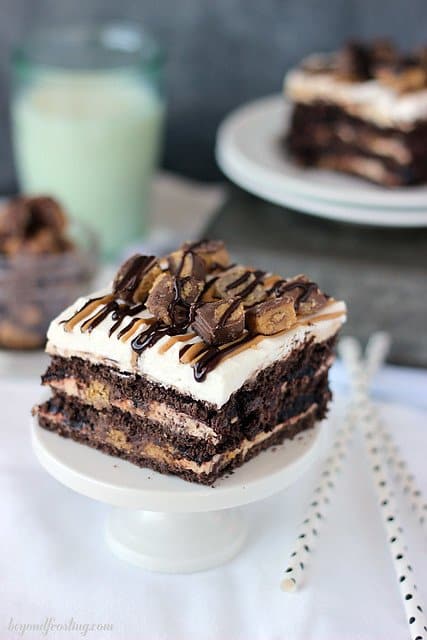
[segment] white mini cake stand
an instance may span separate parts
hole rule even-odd
[[[244,520],[236,508],[271,495],[289,486],[307,470],[318,455],[325,426],[319,425],[274,448],[262,453],[229,475],[216,482],[214,487],[194,484],[133,465],[42,429],[34,418],[32,422],[32,439],[35,452],[42,466],[61,483],[84,495],[114,506],[107,521],[107,541],[112,551],[122,559],[149,570],[176,573],[189,573],[221,565],[236,555],[244,544],[247,528]]]

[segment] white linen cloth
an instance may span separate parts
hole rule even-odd
[[[307,586],[296,594],[284,594],[278,587],[316,478],[317,465],[293,486],[271,498],[243,508],[250,523],[250,537],[244,549],[233,561],[223,567],[190,575],[151,574],[119,560],[111,554],[104,541],[104,521],[109,507],[71,491],[48,475],[40,466],[32,452],[29,434],[29,410],[41,393],[37,381],[0,380],[2,443],[0,450],[1,511],[0,578],[0,638],[80,638],[170,640],[400,640],[408,637],[407,627],[361,445],[356,441],[339,483],[308,574]],[[418,412],[409,412],[396,403],[383,412],[389,426],[424,491],[427,487],[426,453],[427,449],[427,372],[388,367],[379,375],[375,387],[378,398],[420,405]],[[403,512],[420,589],[426,594],[426,545],[411,513]],[[43,624],[50,618],[52,624],[112,625],[112,630],[91,631],[84,627],[73,631],[30,631],[18,625]],[[333,373],[334,387],[342,391],[342,369],[335,365]]]

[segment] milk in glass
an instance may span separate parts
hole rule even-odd
[[[138,75],[128,71],[52,71],[44,69],[14,95],[12,102],[15,159],[21,189],[28,193],[46,193],[58,198],[73,216],[91,225],[99,234],[104,255],[113,255],[128,243],[137,239],[144,233],[148,216],[150,181],[158,159],[164,110],[162,99],[154,89]]]

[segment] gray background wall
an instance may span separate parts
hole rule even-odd
[[[0,193],[13,189],[15,180],[10,145],[8,114],[9,52],[12,44],[22,39],[33,26],[48,23],[64,23],[113,18],[137,19],[156,35],[168,52],[167,80],[168,84],[169,110],[164,164],[170,169],[199,178],[212,179],[219,175],[214,163],[213,146],[216,127],[226,112],[246,100],[279,90],[284,70],[307,52],[334,48],[347,38],[355,36],[368,38],[377,35],[391,35],[404,47],[427,42],[427,0],[175,0],[30,0],[0,0]]]

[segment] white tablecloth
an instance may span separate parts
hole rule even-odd
[[[406,624],[360,444],[353,447],[350,460],[341,478],[318,549],[311,566],[307,586],[297,594],[284,594],[278,587],[290,550],[316,475],[315,467],[289,490],[243,509],[251,524],[251,535],[242,553],[225,567],[191,575],[151,574],[115,559],[104,543],[104,522],[108,507],[77,494],[58,483],[40,467],[32,452],[29,437],[29,410],[40,394],[37,382],[10,381],[4,378],[0,380],[2,443],[0,451],[0,470],[2,506],[0,558],[0,640],[19,637],[19,625],[43,624],[50,618],[52,624],[83,625],[112,625],[112,631],[87,631],[87,637],[156,640],[380,640],[399,640],[407,637]],[[379,377],[375,388],[378,397],[396,402],[416,402],[421,408],[415,413],[408,413],[397,404],[384,411],[388,424],[422,486],[427,487],[426,453],[427,449],[427,373],[388,367]],[[421,587],[426,591],[426,548],[410,513],[403,512]],[[81,638],[85,632],[84,626],[81,631],[49,631],[47,638]],[[335,387],[342,391],[341,369],[337,366],[333,375]],[[24,637],[39,638],[43,633],[24,630]]]

